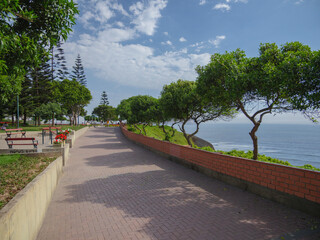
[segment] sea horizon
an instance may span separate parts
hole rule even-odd
[[[301,166],[306,164],[310,164],[320,169],[320,124],[301,124],[297,123],[293,124],[273,123],[262,123],[256,134],[258,137],[258,144],[259,154],[264,154],[271,157],[288,162],[295,166]],[[254,149],[249,133],[254,124],[247,123],[212,122],[200,124],[199,132],[195,135],[209,142],[214,146],[216,150],[229,151],[234,149],[246,151]],[[187,133],[191,133],[194,129],[195,125],[189,122],[186,126]]]

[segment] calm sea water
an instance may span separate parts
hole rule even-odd
[[[320,125],[309,125],[261,124],[261,125],[257,133],[258,138],[259,152],[261,154],[287,161],[294,165],[299,166],[306,164],[310,164],[320,169]],[[240,150],[252,150],[252,141],[248,133],[253,128],[251,124],[219,123],[205,123],[201,125],[197,136],[211,142],[217,150],[229,151],[233,149]],[[190,124],[186,128],[188,132],[194,131],[194,126]]]

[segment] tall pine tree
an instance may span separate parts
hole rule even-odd
[[[108,97],[106,91],[103,91],[101,95],[101,98],[100,105],[109,105]]]
[[[86,86],[87,83],[85,74],[84,73],[84,69],[82,63],[82,61],[80,55],[79,53],[75,61],[75,66],[73,66],[73,70],[72,72],[73,74],[71,75],[72,79],[74,79],[78,81],[78,82],[84,86]]]
[[[62,42],[59,41],[57,45],[57,52],[55,55],[55,60],[56,58],[55,64],[56,78],[60,80],[61,81],[68,78],[69,74],[66,61],[64,54],[64,50],[62,47]]]

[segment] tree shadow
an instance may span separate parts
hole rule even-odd
[[[113,221],[107,223],[112,227],[119,221],[127,222],[123,228],[137,224],[137,218],[140,226],[135,230],[145,236],[167,239],[171,239],[175,237],[179,239],[267,239],[281,235],[299,228],[307,227],[306,219],[311,217],[299,212],[228,185],[178,165],[158,156],[154,158],[153,153],[143,150],[146,156],[142,158],[135,156],[140,150],[123,153],[115,153],[111,155],[87,159],[90,166],[104,166],[115,169],[111,171],[112,176],[89,180],[81,184],[72,185],[68,187],[68,197],[65,201],[72,203],[81,202],[91,202],[91,203],[105,206],[105,214],[110,214]]]
[[[126,139],[121,133],[119,129],[108,129],[107,133],[113,132],[113,138],[104,144],[81,146],[81,148],[105,148],[104,154],[84,159],[89,171],[96,172],[89,167],[96,167],[97,173],[93,174],[91,179],[81,183],[67,186],[66,199],[62,202],[68,202],[72,205],[91,202],[90,211],[95,211],[98,219],[100,214],[108,216],[108,222],[103,224],[107,230],[116,232],[121,240],[121,230],[118,234],[114,229],[120,229],[130,228],[126,233],[127,238],[134,237],[157,239],[268,239],[309,227],[308,222],[317,220],[317,219],[279,204],[275,203],[203,175],[166,159],[134,144]],[[85,220],[86,214],[80,214]],[[106,230],[101,228],[96,231]]]

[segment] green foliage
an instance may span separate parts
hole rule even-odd
[[[317,54],[311,51],[309,47],[297,42],[283,44],[280,48],[274,43],[269,43],[261,44],[259,50],[261,56],[253,58],[247,58],[244,52],[238,49],[235,51],[222,54],[217,53],[212,56],[210,63],[203,67],[197,66],[198,77],[197,81],[198,91],[205,100],[213,103],[224,104],[233,106],[242,111],[245,116],[253,123],[253,127],[250,133],[253,143],[254,160],[258,158],[258,140],[256,134],[265,115],[294,110],[298,110],[300,102],[312,100],[306,96],[314,96],[312,99],[319,97],[319,76],[316,81],[314,78],[320,75],[318,70],[314,70],[318,63],[315,59]],[[310,61],[314,58],[314,62]]]
[[[179,81],[164,86],[161,95],[159,102],[165,119],[174,119],[182,122],[181,130],[190,146],[191,144],[191,137],[195,135],[198,132],[200,124],[207,121],[233,117],[234,111],[231,106],[225,105],[219,105],[215,103],[207,101],[203,101],[202,97],[196,90],[196,83],[191,81],[181,80],[177,80]],[[187,134],[184,126],[190,119],[195,123],[197,127],[194,133],[190,134]]]
[[[247,152],[239,150],[233,150],[225,152],[226,151],[216,150],[217,151],[214,150],[210,147],[199,147],[195,145],[194,144],[194,148],[206,151],[213,152],[217,152],[226,155],[248,159],[253,159],[253,151],[247,151]],[[294,166],[287,161],[285,161],[274,158],[264,155],[259,154],[257,160],[265,162],[278,164],[288,166],[300,168],[310,170],[316,171],[320,171],[320,169],[308,164],[301,166]]]
[[[117,120],[117,116],[115,112],[117,110],[114,107],[106,105],[100,105],[94,109],[92,113],[92,114],[97,116],[104,122],[108,121],[109,120]]]
[[[74,79],[84,86],[86,86],[87,83],[86,78],[84,71],[84,66],[83,68],[82,61],[79,53],[75,61],[75,66],[73,66],[73,69],[71,78]]]
[[[118,106],[116,112],[120,116],[120,120],[126,120],[128,124],[133,124],[137,128],[141,135],[142,129],[136,124],[142,124],[143,131],[145,131],[146,125],[151,123],[157,121],[157,117],[159,113],[159,104],[157,99],[150,96],[144,95],[137,95],[139,96],[134,96],[128,99],[122,100]]]
[[[101,98],[100,105],[109,105],[108,97],[106,91],[103,91],[101,95]]]
[[[19,160],[20,156],[20,154],[14,154],[10,155],[0,155],[0,165],[1,167],[3,166],[7,166],[5,165],[10,164],[18,160]]]
[[[76,124],[76,120],[79,115],[84,107],[88,104],[89,104],[92,98],[92,96],[90,90],[88,89],[76,80],[75,79],[71,80],[66,79],[61,82],[54,81],[54,88],[55,90],[54,95],[56,100],[61,104],[63,108],[67,110],[73,118],[74,119],[74,123]]]
[[[197,145],[193,145],[193,149],[194,148],[206,151],[211,152],[215,152],[212,148],[208,146],[204,147],[198,147]]]
[[[146,136],[154,138],[160,140],[165,140],[166,136],[162,129],[157,126],[146,126]],[[185,138],[183,134],[184,133],[178,132],[180,131],[175,130],[176,132],[174,136],[175,137],[171,137],[170,142],[181,145],[188,145],[188,143]],[[138,134],[139,134],[139,130],[138,130],[134,127],[132,125],[128,125],[127,129]],[[172,131],[171,127],[167,126],[165,126],[167,132],[171,135]],[[141,127],[143,126],[139,125],[137,126]]]
[[[48,104],[43,104],[35,110],[35,114],[43,119],[48,120],[52,119],[52,125],[54,125],[54,119],[56,115],[62,115],[66,113],[64,109],[62,109],[60,105],[57,103],[46,103]]]
[[[130,98],[128,99],[122,100],[118,106],[117,106],[116,110],[116,114],[119,115],[120,120],[127,120],[131,115],[132,114],[131,109],[130,102]]]
[[[51,46],[55,45],[60,38],[67,39],[67,35],[71,32],[71,28],[75,23],[75,15],[79,13],[74,2],[67,0],[56,0],[50,1],[44,0],[34,1],[2,0],[0,3],[0,64],[0,101],[7,101],[10,95],[19,93],[21,89],[21,84],[28,67],[36,67],[40,62],[39,57],[44,50]]]

